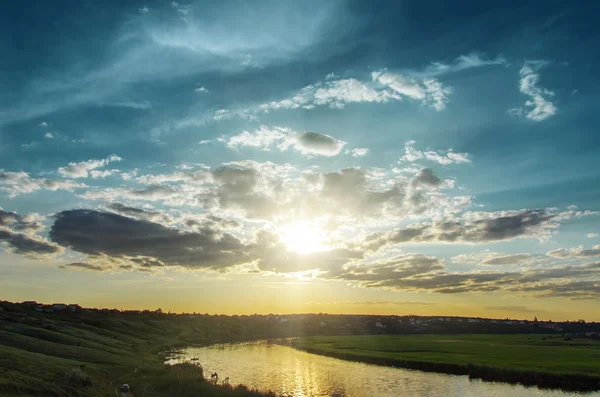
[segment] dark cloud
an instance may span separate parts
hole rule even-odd
[[[4,226],[4,227],[12,229],[12,230],[27,233],[35,233],[43,229],[44,227],[41,222],[36,220],[40,218],[37,214],[33,214],[26,216],[21,216],[14,212],[9,212],[5,211],[0,208],[0,227]]]
[[[12,252],[35,258],[41,255],[52,254],[56,253],[60,251],[60,247],[50,243],[36,236],[19,233],[14,232],[8,229],[0,228],[0,242],[3,242],[8,245]]]
[[[523,272],[476,272],[454,273],[447,271],[440,260],[434,257],[427,257],[420,254],[407,254],[384,262],[377,262],[370,264],[346,265],[337,273],[331,273],[322,277],[354,282],[365,288],[381,288],[402,291],[415,291],[451,294],[478,292],[498,292],[545,296],[564,296],[576,299],[588,299],[600,297],[600,281],[594,280],[600,276],[600,262],[594,262],[576,266],[558,266],[551,268],[530,269]],[[581,286],[579,291],[573,286]]]
[[[53,244],[34,234],[43,229],[43,225],[37,220],[41,218],[38,214],[33,214],[22,216],[14,212],[8,212],[0,209],[0,242],[9,247],[12,252],[28,256],[34,258],[45,255],[59,252],[61,248]]]
[[[249,255],[247,247],[237,238],[230,234],[205,227],[195,232],[187,232],[144,220],[134,219],[112,213],[84,209],[59,212],[50,232],[51,240],[61,245],[91,256],[106,256],[125,259],[146,258],[143,263],[145,267],[160,264],[171,265],[178,265],[193,268],[205,268],[218,269],[246,262],[252,259]]]
[[[71,268],[83,270],[98,271],[100,272],[106,270],[103,266],[92,264],[84,262],[76,262],[68,264],[59,266],[59,268],[66,269],[73,269]]]
[[[327,156],[334,156],[340,153],[345,143],[328,135],[316,132],[306,131],[307,132],[298,133],[295,137],[295,141],[294,145],[296,149],[300,151],[304,154],[315,154]]]
[[[152,221],[154,222],[169,223],[172,221],[171,217],[161,212],[157,211],[151,211],[128,206],[119,202],[108,204],[107,209],[111,211],[119,214],[137,219]]]
[[[442,179],[436,176],[431,168],[424,168],[420,170],[412,181],[414,186],[432,186],[430,187],[438,186],[442,183]]]
[[[410,225],[406,228],[372,234],[367,237],[363,243],[364,247],[371,250],[377,250],[385,246],[403,243],[416,242],[450,243],[479,243],[506,240],[529,237],[543,237],[558,224],[552,221],[558,216],[541,209],[513,211],[506,214],[482,213],[477,213],[473,216],[446,220],[433,221]]]

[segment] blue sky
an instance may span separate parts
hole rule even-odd
[[[28,299],[51,279],[56,284],[40,297],[55,300],[73,299],[101,306],[113,301],[92,292],[64,295],[65,277],[80,277],[83,285],[97,285],[99,290],[124,279],[145,284],[147,295],[192,274],[245,298],[260,283],[302,282],[306,292],[280,307],[249,299],[264,310],[309,310],[301,305],[311,293],[321,297],[310,302],[340,311],[363,310],[386,311],[385,302],[424,302],[432,312],[483,314],[483,308],[470,305],[475,294],[500,314],[517,315],[560,302],[568,313],[579,304],[581,314],[592,313],[600,291],[598,219],[600,189],[598,115],[595,109],[599,100],[597,5],[527,2],[440,4],[436,2],[285,1],[121,2],[81,1],[52,5],[42,2],[7,7],[0,17],[0,85],[0,285],[15,299]],[[170,300],[172,308],[205,310],[206,300],[190,306],[188,294]],[[148,304],[118,294],[122,306]],[[251,310],[231,305],[228,312]]]

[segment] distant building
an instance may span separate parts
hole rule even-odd
[[[74,312],[83,308],[77,304],[69,304],[67,308],[71,311]]]
[[[53,310],[58,311],[65,310],[67,307],[67,305],[63,303],[53,303],[51,307]]]
[[[385,328],[386,326],[380,322],[376,322],[376,327],[381,328]]]
[[[20,303],[23,305],[30,306],[36,306],[38,305],[37,301],[25,301]]]

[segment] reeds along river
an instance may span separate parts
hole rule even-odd
[[[580,393],[547,390],[504,383],[496,383],[471,380],[466,376],[449,375],[373,365],[346,361],[312,354],[296,350],[290,347],[266,342],[254,342],[238,344],[224,344],[198,348],[187,348],[168,359],[167,363],[171,364],[190,361],[194,357],[203,366],[205,375],[217,372],[221,380],[228,376],[232,385],[241,383],[263,390],[271,390],[282,396],[307,397],[335,396],[354,397],[392,397],[534,397],[600,396],[600,392]]]

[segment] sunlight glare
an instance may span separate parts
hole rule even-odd
[[[286,225],[280,228],[279,232],[280,240],[287,245],[289,249],[302,254],[306,254],[314,252],[326,250],[328,246],[324,245],[326,237],[326,233],[317,226],[307,221],[302,221]]]

